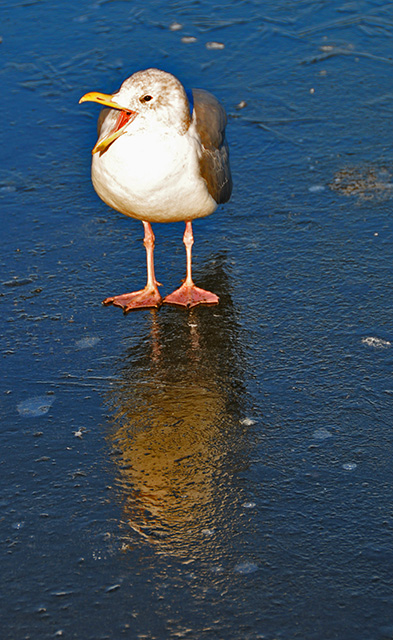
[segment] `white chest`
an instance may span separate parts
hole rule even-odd
[[[190,220],[208,215],[214,211],[217,205],[208,192],[206,184],[200,175],[198,163],[198,141],[192,136],[154,130],[150,132],[142,131],[122,135],[102,154],[97,153],[93,156],[92,177],[94,187],[98,194],[108,205],[129,216],[151,222],[166,222],[182,220]]]

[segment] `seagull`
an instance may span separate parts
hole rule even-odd
[[[163,303],[191,307],[201,304],[211,305],[219,302],[218,296],[195,285],[192,279],[191,257],[194,240],[192,226],[193,219],[207,216],[214,212],[218,205],[229,200],[232,188],[228,145],[225,138],[226,115],[224,109],[215,97],[205,90],[197,89],[187,92],[180,81],[173,75],[158,69],[150,68],[135,73],[125,80],[118,91],[112,94],[93,92],[85,94],[79,102],[93,101],[103,106],[98,121],[98,139],[92,151],[92,183],[99,197],[112,208],[143,223],[147,265],[147,282],[144,289],[106,298],[102,304],[120,306],[125,313],[133,309],[158,307]],[[159,292],[154,267],[154,251],[155,239],[151,223],[185,221],[184,243],[186,251],[186,278],[181,286],[163,299]]]

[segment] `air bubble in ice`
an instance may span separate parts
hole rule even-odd
[[[324,191],[325,190],[325,186],[323,185],[313,185],[309,187],[308,191],[311,193],[319,193]]]
[[[81,349],[91,348],[95,346],[100,340],[100,338],[98,337],[87,337],[87,336],[80,339],[76,342],[76,346]]]
[[[49,410],[55,400],[55,396],[37,396],[28,399],[21,402],[17,405],[17,410],[20,415],[24,417],[39,417],[45,415]]]
[[[347,471],[352,471],[356,469],[357,468],[357,464],[355,463],[349,462],[351,463],[344,463],[342,466],[343,469]]]
[[[362,338],[362,344],[364,344],[371,347],[378,348],[386,348],[391,346],[391,342],[378,338],[369,336],[369,337]]]
[[[238,564],[234,567],[234,571],[237,573],[244,574],[244,575],[253,573],[257,571],[258,570],[258,566],[254,563],[252,562],[247,561]]]
[[[318,440],[324,440],[329,438],[332,437],[332,433],[322,426],[321,428],[316,429],[313,434],[313,437]]]
[[[239,421],[240,423],[241,424],[245,426],[251,426],[255,424],[256,422],[256,421],[250,418],[244,418]]]

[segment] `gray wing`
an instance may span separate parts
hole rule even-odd
[[[193,117],[196,121],[196,127],[202,143],[202,152],[199,160],[201,175],[205,180],[210,194],[218,204],[228,201],[232,190],[232,181],[229,162],[229,149],[225,137],[225,128],[227,121],[225,110],[214,96],[206,91],[199,89],[193,89],[194,112]]]

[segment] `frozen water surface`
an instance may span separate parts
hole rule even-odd
[[[393,194],[392,87],[393,5],[381,0],[344,1],[188,2],[78,0],[43,2],[21,0],[4,4],[0,28],[2,117],[0,196],[2,210],[0,436],[1,639],[132,639],[253,640],[367,640],[391,637],[393,604],[392,329],[392,198]],[[144,286],[145,260],[141,224],[109,210],[95,195],[90,179],[91,150],[96,140],[97,105],[77,103],[87,91],[113,92],[130,73],[151,65],[174,72],[188,86],[213,91],[227,108],[234,190],[232,200],[208,218],[195,222],[194,273],[196,282],[220,295],[220,306],[186,311],[170,307],[127,315],[101,305],[103,298]],[[178,286],[186,271],[182,224],[156,225],[156,270],[164,295]]]

